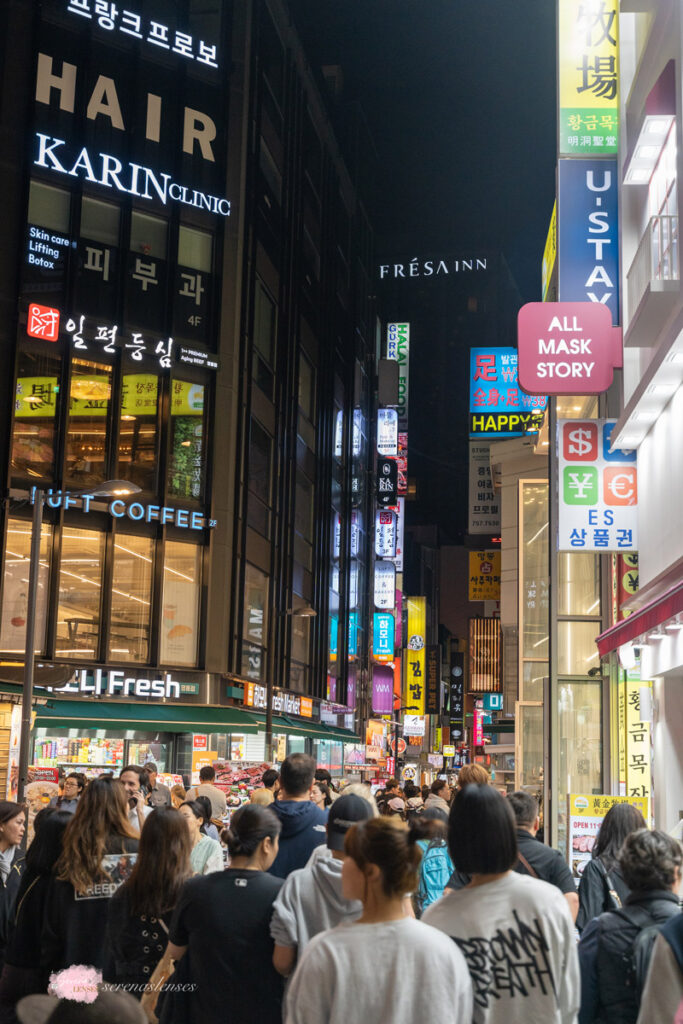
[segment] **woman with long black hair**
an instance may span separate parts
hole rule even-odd
[[[5,954],[5,962],[0,979],[0,1022],[15,1022],[14,1006],[23,996],[45,992],[48,974],[39,966],[37,953],[40,948],[42,923],[50,880],[56,863],[62,852],[62,842],[65,830],[73,815],[69,810],[59,811],[49,807],[39,811],[34,820],[34,838],[28,849],[25,860],[26,867],[21,879],[11,920],[9,936]]]
[[[247,804],[233,814],[230,826],[223,834],[231,859],[230,867],[224,871],[190,879],[184,886],[173,917],[167,951],[150,986],[150,994],[143,999],[143,1006],[152,1008],[156,1000],[155,988],[157,980],[166,974],[166,960],[176,960],[176,983],[192,987],[190,999],[177,998],[174,992],[166,993],[160,1019],[163,1024],[243,1024],[281,1024],[281,1002],[284,983],[272,965],[274,944],[269,932],[273,903],[283,881],[267,873],[277,854],[280,822],[271,810],[254,804]],[[226,993],[230,994],[229,1009],[226,1005]]]
[[[411,828],[396,818],[383,816],[359,822],[347,831],[344,848],[347,855],[342,867],[342,889],[345,899],[362,901],[363,915],[355,922],[342,924],[313,938],[305,949],[287,992],[285,1024],[348,1024],[353,1021],[389,1021],[393,1024],[418,1024],[425,1019],[443,1024],[465,1024],[472,1020],[472,988],[464,959],[451,939],[405,914],[405,897],[417,888],[421,852],[416,842],[424,834],[419,825]],[[378,970],[378,955],[383,965]]]
[[[41,964],[47,971],[57,971],[75,964],[91,965],[101,969],[103,962],[108,900],[131,873],[138,848],[138,839],[129,822],[126,792],[122,784],[109,778],[97,778],[87,786],[64,833],[63,849],[49,886],[41,944]]]
[[[126,990],[140,999],[165,950],[172,915],[184,883],[192,874],[190,862],[190,840],[186,823],[176,809],[159,807],[147,818],[141,834],[138,856],[130,878],[120,887],[109,902],[103,973],[103,981],[125,986]]]
[[[630,893],[618,861],[620,852],[628,835],[648,826],[638,808],[626,803],[616,803],[608,811],[600,827],[592,852],[592,858],[586,865],[579,886],[579,910],[576,923],[577,928],[581,933],[589,921],[605,912],[617,909],[625,903]]]
[[[24,805],[10,801],[0,801],[0,968],[4,960],[4,954],[9,935],[11,919],[25,865],[25,857],[21,847],[26,825],[26,814]]]

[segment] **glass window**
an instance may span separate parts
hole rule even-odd
[[[251,527],[266,537],[270,536],[270,512],[272,500],[272,438],[253,417],[251,422],[248,472],[249,476],[248,489],[248,522]]]
[[[599,656],[595,640],[600,631],[599,621],[594,622],[576,621],[559,621],[558,626],[558,675],[585,676],[591,668],[600,667]]]
[[[18,354],[17,376],[12,444],[12,476],[52,481],[54,474],[56,427],[57,419],[56,414],[61,374],[61,360],[53,354],[34,350],[27,346],[21,348]]]
[[[168,486],[169,494],[179,497],[201,500],[203,488],[205,453],[205,385],[173,378],[172,385],[170,443],[170,462]]]
[[[93,240],[102,242],[112,246],[118,247],[119,241],[120,208],[113,204],[104,202],[84,196],[82,200],[80,232],[81,236]]]
[[[122,534],[117,534],[115,539],[110,628],[109,633],[109,656],[116,661],[130,661],[149,662],[150,616],[152,589],[154,544],[153,538]]]
[[[267,396],[272,400],[274,388],[275,345],[276,333],[276,307],[258,280],[255,288],[253,337],[254,341],[253,374],[255,382]]]
[[[558,690],[558,715],[559,755],[558,778],[559,786],[558,807],[566,806],[567,793],[602,793],[602,695],[601,681],[570,683],[561,681]],[[566,823],[563,816],[559,815],[558,841],[565,849],[566,839]]]
[[[106,364],[82,359],[73,359],[72,364],[69,406],[69,421],[66,439],[66,460],[65,477],[67,484],[87,486],[103,481],[106,477],[108,418],[112,384],[112,367]]]
[[[267,645],[268,615],[268,593],[269,581],[268,576],[248,563],[245,568],[245,594],[243,614],[243,627],[242,634],[245,641],[242,647],[242,673],[253,679],[262,680],[265,670],[265,652]]]
[[[520,699],[526,701],[543,701],[543,681],[544,677],[549,677],[549,667],[548,662],[536,661],[532,661],[526,660],[523,666],[523,687]]]
[[[200,600],[202,548],[196,545],[167,541],[165,546],[162,607],[160,661],[165,664],[196,666],[198,653],[199,606]]]
[[[74,658],[92,659],[98,657],[100,624],[101,588],[105,540],[104,533],[65,526],[62,533],[56,644],[56,654]]]
[[[166,259],[167,222],[163,219],[139,212],[134,210],[131,217],[130,251],[134,253],[142,253],[146,256],[150,256],[157,259]]]
[[[308,541],[312,541],[313,531],[313,485],[301,470],[297,468],[296,484],[295,530]]]
[[[205,272],[212,273],[213,236],[207,232],[181,225],[179,229],[178,250],[178,263],[183,266]]]
[[[29,223],[68,234],[70,225],[70,193],[63,189],[50,186],[38,181],[32,180],[30,184],[28,216]]]
[[[590,615],[599,616],[600,608],[600,582],[599,555],[588,552],[565,552],[558,555],[559,601],[559,615]]]
[[[117,476],[135,483],[145,491],[157,491],[158,451],[158,405],[160,394],[159,377],[154,373],[124,373],[122,384]]]
[[[30,521],[11,518],[8,522],[3,579],[2,608],[0,627],[0,648],[5,652],[24,655],[26,641],[26,619],[28,604],[28,578],[32,527]],[[45,651],[51,541],[51,525],[43,523],[41,533],[40,556],[37,601],[36,607],[35,652],[41,654]]]
[[[302,352],[300,356],[299,367],[299,387],[298,400],[300,409],[311,422],[314,418],[315,400],[314,392],[315,380],[315,371],[310,361]]]
[[[540,482],[521,482],[521,549],[520,558],[522,570],[521,611],[524,658],[546,659],[548,654],[549,630],[549,566],[548,543],[548,484]]]

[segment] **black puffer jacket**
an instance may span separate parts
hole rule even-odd
[[[606,876],[607,874],[623,906],[626,902],[630,891],[620,871],[619,866],[614,866],[608,873],[602,862],[597,858],[587,863],[579,884],[579,896],[580,906],[576,924],[577,928],[581,933],[589,921],[603,913],[615,909],[615,905],[610,896]]]
[[[4,962],[5,949],[8,941],[14,909],[22,875],[25,867],[25,853],[17,846],[8,876],[5,880],[0,879],[0,971]]]

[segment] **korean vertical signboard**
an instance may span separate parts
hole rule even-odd
[[[559,0],[558,24],[559,118],[559,140],[558,151],[561,156],[582,155],[616,155],[618,148],[618,32],[619,10],[618,0],[601,0],[589,3],[584,0]]]
[[[470,551],[469,556],[469,601],[475,601],[500,600],[501,592],[501,550],[492,550],[490,551]]]
[[[558,422],[559,464],[559,551],[627,552],[637,550],[637,452],[631,451],[611,450],[611,436],[616,420],[562,420]]]
[[[469,455],[469,503],[468,530],[470,534],[488,535],[497,534],[501,528],[500,509],[500,501],[494,489],[490,466],[490,446],[484,443],[470,442]]]
[[[398,432],[404,432],[408,430],[409,390],[409,355],[410,325],[406,323],[388,323],[387,328],[387,358],[398,362],[399,368],[398,421]]]
[[[426,675],[425,708],[426,714],[439,714],[441,710],[441,648],[437,645],[429,645],[426,649]]]
[[[616,160],[560,160],[558,167],[558,256],[559,264],[558,297],[561,302],[594,302],[606,305],[611,312],[613,325],[619,324],[618,183]]]
[[[408,706],[412,706],[412,713],[418,715],[425,715],[425,677],[426,659],[425,644],[426,622],[426,597],[410,597],[406,599],[407,613],[407,635],[405,656],[406,690],[404,703]]]
[[[652,701],[652,685],[650,681],[644,682],[639,679],[628,679],[626,683],[626,700],[625,717],[626,739],[625,749],[626,753],[626,795],[631,798],[636,797],[650,798],[651,793],[651,770],[650,725],[649,716],[645,709],[645,704],[651,707]]]
[[[451,742],[457,746],[464,738],[464,706],[465,702],[464,683],[464,654],[460,652],[451,650],[449,706],[448,716]]]

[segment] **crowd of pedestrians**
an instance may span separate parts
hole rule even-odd
[[[63,793],[34,818],[34,838],[24,855],[25,810],[20,804],[0,801],[0,1024],[47,1022],[159,1022],[166,1024],[338,1024],[369,1019],[380,1024],[616,1024],[680,1024],[683,1019],[683,918],[678,897],[683,859],[680,843],[661,831],[651,831],[631,805],[617,804],[607,813],[578,889],[562,855],[539,841],[539,807],[535,796],[523,791],[502,797],[481,765],[464,765],[453,791],[444,778],[423,789],[391,780],[374,798],[368,785],[339,785],[306,754],[292,754],[277,771],[269,769],[247,803],[227,818],[225,798],[210,767],[191,790],[161,784],[155,765],[124,767],[118,779],[106,775],[89,783],[77,772],[64,779]],[[73,1000],[56,981],[89,969],[96,980],[91,1002],[77,1001],[83,973],[72,978]]]

